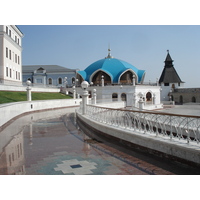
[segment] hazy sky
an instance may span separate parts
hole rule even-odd
[[[110,45],[111,51],[111,55],[117,58],[125,61],[140,69],[146,70],[145,82],[154,81],[160,76],[164,66],[164,62],[168,49],[174,62],[174,66],[182,81],[185,81],[185,87],[200,87],[200,81],[199,77],[200,73],[200,26],[184,25],[73,25],[20,25],[18,26],[24,35],[23,42],[23,65],[38,65],[42,64],[49,65],[53,64],[63,66],[68,68],[84,70],[88,66],[94,62],[107,56],[108,45]]]

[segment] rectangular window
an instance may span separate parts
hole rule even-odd
[[[11,38],[11,30],[9,30],[9,35]]]
[[[15,42],[17,42],[17,36],[15,36]]]
[[[18,42],[17,42],[19,45],[19,39],[18,37]]]
[[[6,25],[6,33],[8,36],[8,27]]]
[[[11,160],[11,155],[9,155],[9,159],[10,167],[12,163]]]
[[[18,158],[20,157],[20,153],[19,144],[17,146]]]
[[[15,63],[17,63],[17,54],[15,54]]]
[[[10,77],[12,77],[12,70],[10,68]]]
[[[12,161],[14,161],[14,153],[12,153]]]
[[[6,75],[8,78],[8,67],[6,67]]]
[[[16,70],[16,80],[17,78],[17,74],[18,74]]]
[[[9,50],[9,57],[11,61],[11,50]]]
[[[18,64],[20,64],[20,57],[18,55]]]
[[[18,77],[20,81],[20,72],[18,72]]]
[[[164,83],[164,86],[169,86],[169,83]]]
[[[8,58],[8,48],[6,46],[6,58]]]

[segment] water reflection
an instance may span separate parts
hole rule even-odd
[[[160,159],[135,151],[131,151],[125,148],[114,145],[105,141],[99,141],[93,138],[90,138],[77,127],[75,113],[74,114],[75,108],[66,108],[68,109],[63,109],[34,113],[29,114],[21,117],[11,123],[0,132],[0,174],[18,174],[41,175],[45,174],[52,175],[72,175],[99,174],[103,175],[122,174],[137,174],[141,175],[156,174],[199,174],[199,170],[176,164],[169,160]]]
[[[23,131],[12,137],[10,141],[3,147],[3,151],[1,153],[0,160],[1,166],[0,170],[0,174],[17,174],[22,175],[20,174],[25,174],[24,159],[24,155],[23,138]]]
[[[42,135],[43,135],[48,132],[47,131],[47,127],[43,125],[44,120],[52,119],[52,115],[54,117],[59,117],[63,115],[67,112],[74,112],[74,108],[69,108],[67,109],[57,110],[42,112],[34,113],[23,116],[17,119],[11,123],[0,132],[0,174],[3,175],[21,175],[26,174],[25,167],[24,144],[24,129],[30,129],[28,130],[29,136],[29,141],[28,143],[31,147],[33,144],[33,131]],[[42,131],[40,127],[40,125],[42,127]],[[40,122],[43,121],[42,123]]]

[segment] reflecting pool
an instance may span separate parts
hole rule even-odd
[[[74,111],[77,108],[68,108],[64,109],[54,110],[28,114],[17,119],[12,122],[0,132],[0,174],[39,175],[129,175],[174,174],[199,174],[200,170],[182,164],[152,156],[145,153],[130,150],[107,142],[102,140],[101,141],[90,138],[78,128]]]

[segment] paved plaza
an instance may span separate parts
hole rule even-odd
[[[158,111],[161,112],[170,113],[174,114],[185,115],[200,116],[200,104],[191,104],[193,103],[189,104],[190,103],[186,104],[180,105],[169,106],[165,106],[164,109]]]

